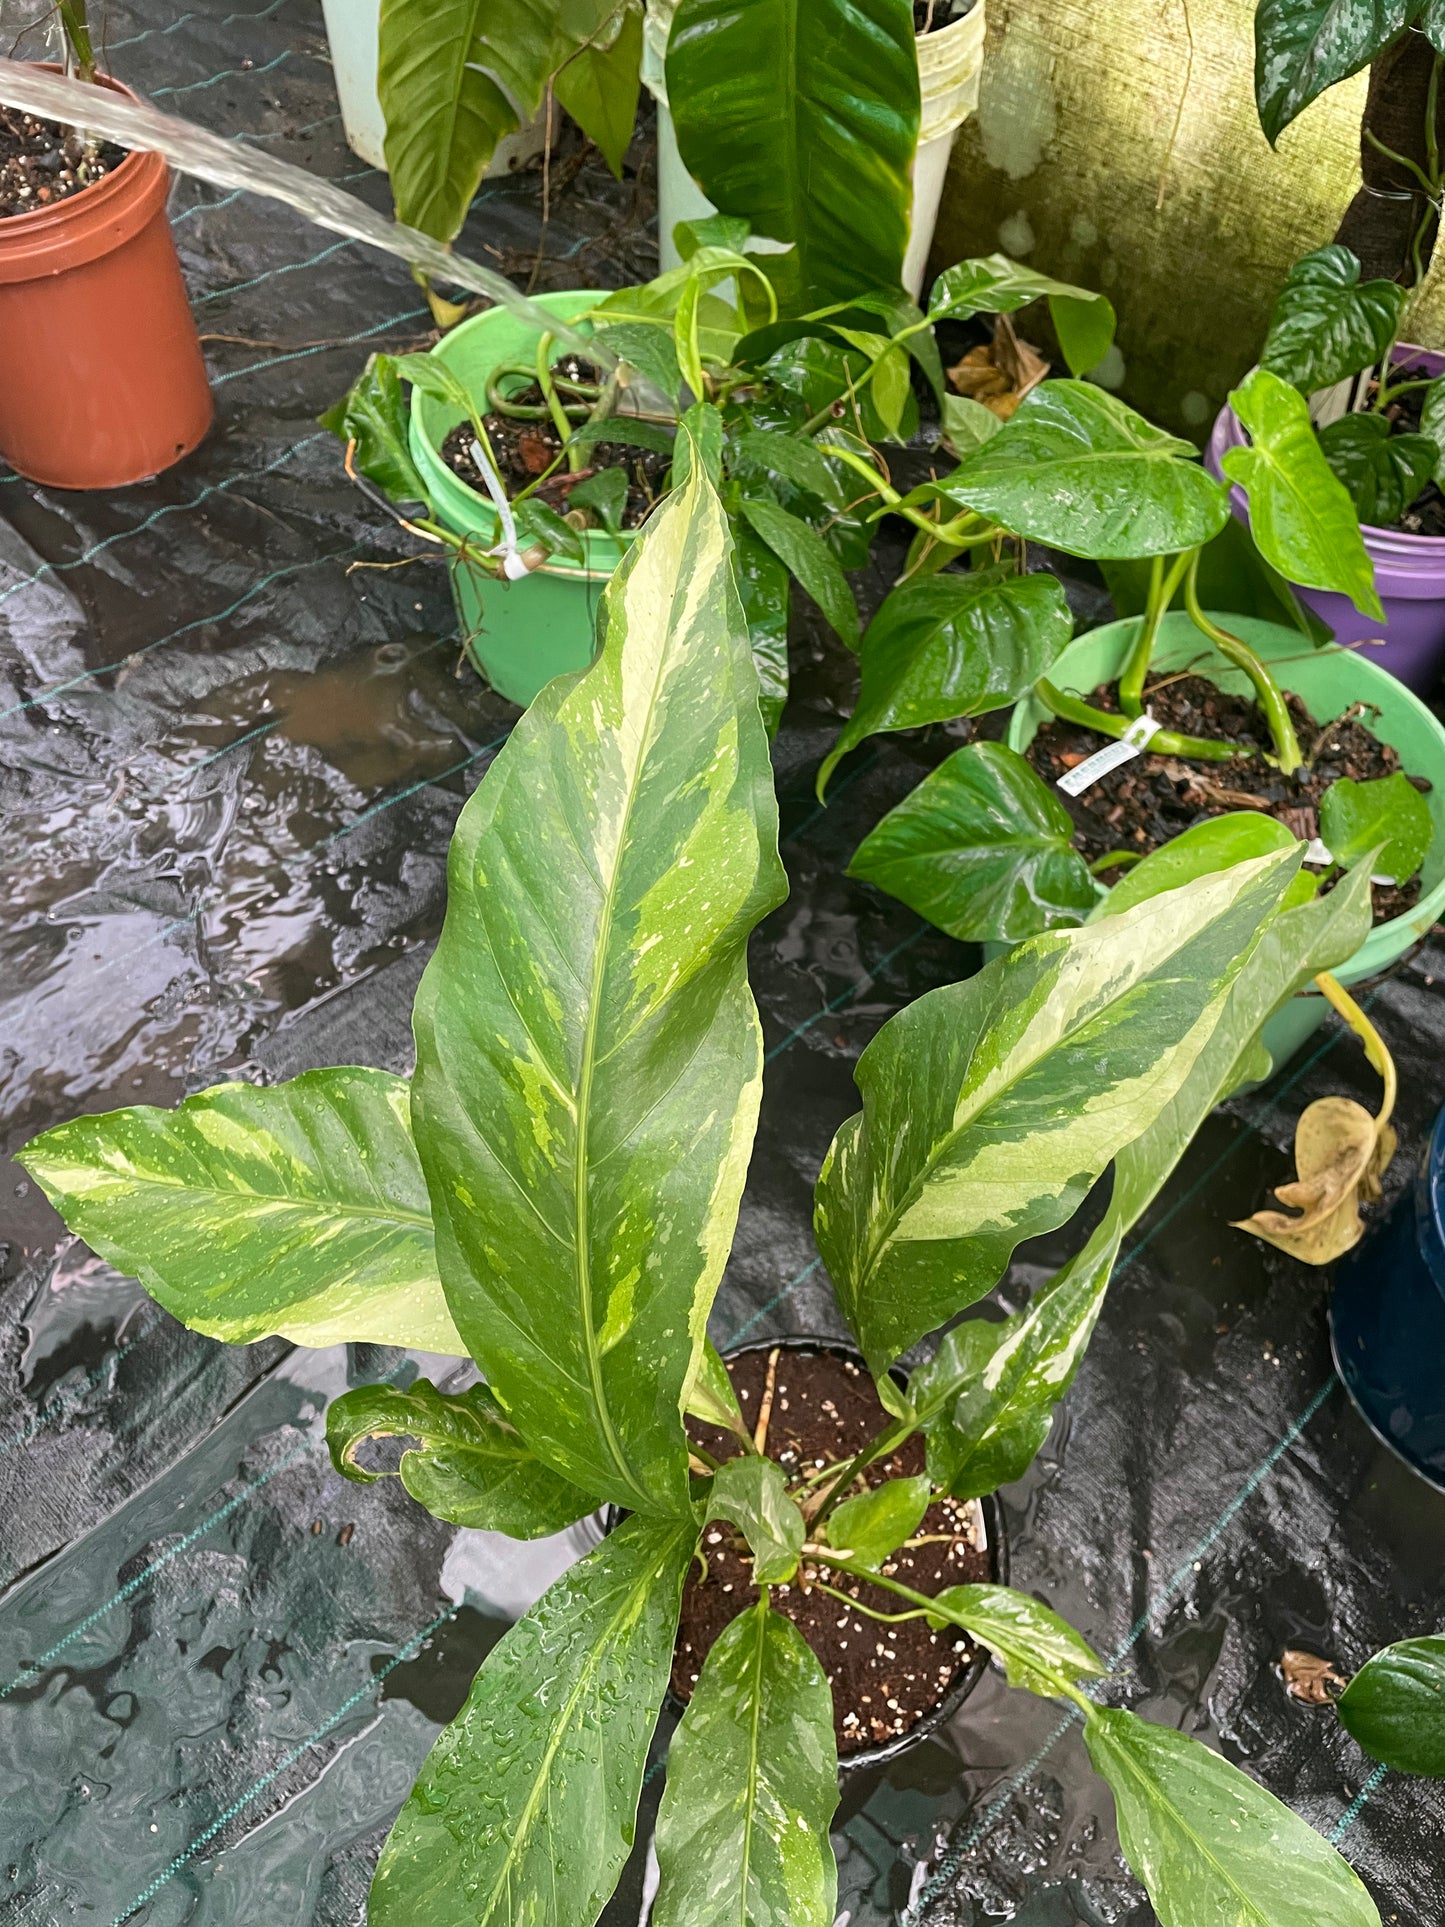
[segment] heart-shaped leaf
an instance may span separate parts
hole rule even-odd
[[[1265,1209],[1236,1224],[1308,1264],[1323,1266],[1357,1245],[1364,1232],[1359,1203],[1379,1200],[1381,1178],[1396,1150],[1396,1135],[1389,1124],[1379,1127],[1375,1118],[1355,1100],[1334,1096],[1316,1100],[1301,1114],[1295,1137],[1296,1180],[1275,1187],[1276,1196],[1298,1215]]]
[[[1099,918],[1117,915],[1160,893],[1183,886],[1198,877],[1240,862],[1294,846],[1297,840],[1282,823],[1257,811],[1241,811],[1203,820],[1161,846],[1129,871],[1115,884],[1096,913]]]
[[[430,1204],[410,1129],[407,1081],[374,1069],[342,1068],[311,1071],[270,1089],[233,1082],[199,1093],[171,1111],[144,1106],[74,1119],[31,1140],[20,1159],[76,1234],[118,1270],[138,1278],[155,1299],[188,1327],[237,1344],[277,1334],[301,1345],[322,1347],[348,1341],[409,1346],[456,1355],[466,1351],[448,1312],[437,1272]]]
[[[726,1461],[713,1477],[708,1504],[708,1519],[726,1519],[741,1529],[754,1556],[753,1579],[758,1586],[787,1582],[793,1577],[807,1532],[802,1513],[788,1493],[786,1475],[775,1461],[753,1452]]]
[[[992,410],[971,398],[950,393],[944,397],[942,416],[942,438],[944,446],[960,461],[1001,431],[1003,424],[1001,418]]]
[[[769,1608],[766,1598],[731,1621],[712,1646],[668,1754],[667,1780],[657,1819],[656,1844],[660,1883],[651,1919],[657,1927],[833,1927],[837,1872],[828,1832],[839,1795],[831,1691],[816,1656],[790,1619]]]
[[[1003,567],[962,574],[951,572],[906,583],[889,593],[870,624],[861,644],[861,690],[855,710],[819,771],[817,787],[821,798],[836,763],[870,734],[981,714],[1013,703],[1049,669],[1072,636],[1072,618],[1060,583],[1050,574],[1020,576]]]
[[[1348,413],[1318,431],[1318,443],[1333,473],[1346,489],[1359,522],[1376,527],[1393,527],[1433,476],[1440,452],[1430,435],[1413,433],[1393,434],[1388,419],[1376,413]]]
[[[333,1463],[342,1476],[367,1484],[379,1477],[358,1465],[355,1455],[362,1442],[379,1437],[411,1437],[417,1444],[402,1454],[398,1469],[404,1487],[435,1517],[462,1526],[500,1532],[522,1540],[553,1534],[597,1507],[597,1500],[557,1475],[533,1455],[484,1384],[459,1394],[444,1395],[423,1377],[404,1390],[388,1385],[363,1386],[334,1399],[327,1410],[326,1435]]]
[[[1347,1731],[1373,1758],[1400,1772],[1445,1778],[1445,1633],[1401,1641],[1374,1654],[1353,1678],[1337,1703],[1338,1714]]]
[[[1261,126],[1273,146],[1283,131],[1320,93],[1368,65],[1401,33],[1415,11],[1419,0],[1259,0],[1255,16],[1255,95]]]
[[[1050,297],[1050,313],[1065,361],[1072,375],[1080,377],[1090,374],[1102,364],[1114,343],[1117,321],[1113,305],[1102,295],[1055,294]]]
[[[1402,884],[1410,879],[1422,864],[1434,838],[1433,820],[1424,797],[1401,771],[1394,771],[1387,777],[1359,782],[1345,777],[1331,785],[1320,802],[1320,834],[1335,861],[1348,869],[1370,856],[1374,869]]]
[[[1160,430],[1096,385],[1071,380],[1044,382],[1029,394],[1002,431],[969,456],[939,487],[948,498],[987,515],[1012,532],[1079,556],[1095,559],[1150,557],[1200,546],[1217,534],[1229,515],[1224,490],[1200,467],[1194,446]]]
[[[1103,298],[1092,291],[1054,279],[1001,254],[965,260],[943,271],[934,283],[929,296],[929,320],[964,319],[979,313],[1010,314],[1041,298],[1062,298],[1086,305],[1102,303]]]
[[[1393,281],[1380,279],[1361,283],[1359,259],[1347,248],[1333,243],[1304,256],[1294,264],[1275,303],[1260,364],[1300,390],[1306,397],[1384,360],[1395,341],[1408,290]]]
[[[1228,449],[1221,462],[1228,477],[1242,486],[1248,495],[1253,536],[1266,560],[1292,582],[1347,595],[1361,613],[1383,621],[1384,613],[1374,586],[1374,573],[1349,495],[1330,468],[1318,443],[1303,396],[1268,369],[1258,368],[1229,399],[1251,438],[1250,446]]]
[[[956,750],[877,825],[854,854],[847,873],[888,892],[947,933],[963,941],[1011,941],[1082,922],[1098,900],[1098,890],[1082,857],[1072,847],[1073,823],[1062,803],[1022,757],[1004,745],[984,742]]]
[[[932,1489],[928,1476],[897,1477],[839,1505],[827,1523],[829,1542],[842,1553],[846,1552],[857,1562],[875,1570],[914,1533],[931,1503]]]

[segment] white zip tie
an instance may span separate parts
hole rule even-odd
[[[1076,796],[1116,768],[1138,756],[1163,726],[1147,712],[1130,723],[1121,737],[1110,743],[1058,778],[1056,786],[1068,795]]]
[[[529,573],[527,566],[519,551],[516,526],[510,503],[500,479],[479,439],[473,438],[470,451],[472,458],[485,483],[489,495],[497,510],[502,529],[503,541],[488,551],[489,555],[503,555],[503,575],[514,582]]]

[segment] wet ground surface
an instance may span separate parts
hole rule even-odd
[[[6,1151],[75,1111],[175,1099],[222,1076],[277,1077],[329,1061],[407,1064],[409,997],[442,920],[445,846],[456,814],[517,715],[457,663],[446,581],[431,565],[351,570],[405,553],[343,478],[339,449],[314,423],[373,347],[421,343],[428,323],[406,271],[272,207],[184,182],[173,191],[174,227],[212,361],[219,421],[200,451],[154,484],[113,495],[64,496],[0,474],[0,847],[10,908],[0,933],[0,1104]],[[233,1350],[188,1333],[70,1240],[13,1164],[4,1164],[0,1340],[0,1915],[8,1923],[356,1923],[385,1826],[482,1655],[577,1547],[524,1547],[435,1524],[394,1485],[354,1487],[331,1474],[318,1429],[326,1396],[411,1365],[393,1352],[299,1353],[277,1341]],[[1119,1700],[1211,1739],[1342,1843],[1392,1920],[1445,1918],[1445,1792],[1373,1771],[1324,1710],[1289,1700],[1273,1668],[1284,1647],[1311,1647],[1350,1670],[1376,1645],[1445,1623],[1445,1505],[1374,1442],[1331,1377],[1322,1279],[1229,1230],[1285,1172],[1298,1109],[1326,1090],[1375,1097],[1360,1054],[1330,1027],[1282,1077],[1213,1117],[1119,1271],[1098,1337],[1046,1450],[1007,1502],[1014,1581],[1068,1613],[1117,1667]],[[757,936],[752,967],[770,1049],[758,1153],[713,1328],[719,1340],[838,1329],[810,1235],[811,1182],[832,1131],[855,1106],[852,1062],[884,1019],[911,998],[976,966],[977,956],[840,873],[860,837],[952,746],[947,732],[866,746],[839,773],[826,814],[812,804],[812,775],[851,697],[848,662],[803,621],[794,654],[795,696],[775,752],[792,897]],[[839,1819],[840,1909],[856,1927],[914,1914],[946,1927],[1153,1922],[1118,1859],[1109,1800],[1087,1773],[1077,1728],[990,1675],[947,1729],[881,1773],[850,1777]],[[109,8],[105,35],[119,76],[210,128],[263,140],[384,208],[386,186],[342,145],[318,8],[305,0],[164,14],[150,3]],[[639,137],[640,175],[617,185],[593,165],[556,191],[539,286],[612,285],[646,274],[650,154]],[[1445,946],[1422,949],[1371,1006],[1405,1068],[1398,1189],[1445,1092]],[[524,277],[539,247],[539,178],[486,185],[465,245]],[[608,1920],[636,1921],[647,1872],[639,1850]],[[1016,1264],[1002,1298],[1017,1304],[1062,1248]]]

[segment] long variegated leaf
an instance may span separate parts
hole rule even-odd
[[[926,995],[890,1021],[860,1059],[856,1075],[865,1106],[836,1136],[818,1181],[815,1229],[842,1307],[875,1373],[993,1286],[1018,1242],[1064,1223],[1114,1156],[1145,1131],[1177,1094],[1218,1020],[1231,982],[1299,865],[1295,851],[1236,866],[1097,926],[1032,939],[970,980]]]
[[[698,1540],[695,1523],[633,1517],[562,1577],[492,1651],[476,1677],[464,1709],[437,1740],[389,1837],[368,1900],[370,1927],[591,1927],[613,1889],[632,1844],[644,1763],[671,1664],[683,1579]]]
[[[311,1071],[275,1088],[229,1083],[189,1098],[173,1111],[141,1106],[73,1120],[37,1137],[21,1158],[75,1233],[118,1269],[137,1278],[166,1309],[192,1329],[239,1344],[276,1333],[308,1347],[360,1340],[458,1354],[465,1349],[448,1313],[436,1267],[429,1200],[409,1128],[407,1083],[380,1070],[343,1068]]]
[[[710,1650],[694,1694],[670,1749],[667,1783],[658,1817],[656,1842],[661,1882],[653,1917],[656,1927],[832,1927],[836,1894],[836,1870],[828,1827],[839,1800],[831,1691],[816,1657],[791,1620],[769,1608],[766,1597],[728,1625]]]
[[[731,1238],[756,1121],[762,1044],[743,954],[751,926],[784,893],[769,761],[748,639],[730,573],[726,518],[697,463],[690,481],[655,516],[606,591],[604,649],[591,671],[552,683],[534,703],[463,813],[451,849],[446,926],[416,1002],[415,1128],[437,1219],[439,1264],[454,1317],[511,1418],[533,1449],[581,1487],[647,1511],[688,1505],[686,1455],[679,1410]]]

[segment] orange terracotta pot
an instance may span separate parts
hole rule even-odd
[[[113,488],[150,478],[189,453],[205,436],[214,415],[207,375],[165,209],[171,175],[162,157],[136,151],[96,184],[52,206],[0,220],[0,453],[20,474],[47,486],[78,489]],[[128,95],[117,82],[102,83]]]

